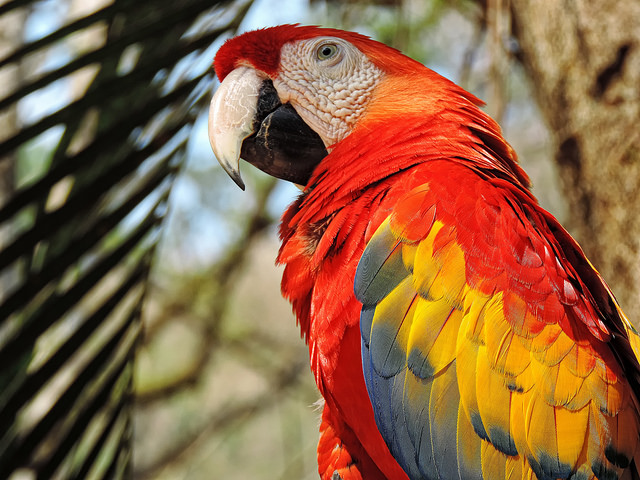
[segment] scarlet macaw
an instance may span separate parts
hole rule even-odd
[[[481,102],[471,94],[394,49],[358,34],[325,28],[285,25],[246,33],[224,43],[213,63],[221,84],[211,103],[209,137],[219,162],[240,187],[239,157],[268,173],[301,185],[302,193],[283,215],[280,231],[282,243],[277,262],[284,265],[282,292],[291,302],[309,349],[311,368],[325,402],[318,446],[319,473],[322,479],[592,479],[638,479],[640,368],[637,358],[638,335],[617,304],[611,292],[572,237],[537,202],[529,189],[529,180],[496,123],[478,108]]]

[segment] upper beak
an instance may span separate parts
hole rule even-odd
[[[246,137],[255,132],[253,125],[257,110],[259,89],[262,80],[254,69],[247,67],[239,67],[231,72],[221,84],[212,99],[210,105],[208,126],[209,140],[214,153],[220,164],[239,187],[244,190],[245,186],[239,171],[239,162],[242,143]]]
[[[306,185],[316,165],[328,154],[321,139],[301,118],[290,104],[282,104],[271,80],[259,74],[254,68],[239,67],[228,74],[216,92],[211,102],[209,118],[209,137],[212,148],[220,164],[240,188],[245,189],[239,170],[239,161],[240,157],[272,176],[284,179],[300,185]]]

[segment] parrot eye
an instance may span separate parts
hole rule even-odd
[[[325,43],[320,45],[317,49],[317,58],[320,60],[327,60],[333,58],[338,52],[338,46],[334,43]]]

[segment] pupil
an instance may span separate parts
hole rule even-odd
[[[329,47],[325,47],[323,50],[323,55],[325,56],[329,56],[331,53],[331,48]]]

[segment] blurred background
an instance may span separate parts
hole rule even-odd
[[[217,82],[209,66],[223,40],[243,31],[285,23],[315,24],[358,31],[402,50],[487,101],[486,110],[499,122],[530,176],[541,204],[568,225],[612,285],[628,312],[637,315],[638,268],[639,144],[637,122],[640,107],[637,6],[623,0],[615,12],[600,1],[561,11],[534,1],[410,0],[328,1],[313,0],[173,1],[95,0],[10,0],[0,3],[0,361],[0,478],[273,479],[316,479],[317,394],[295,318],[279,291],[281,271],[275,265],[278,217],[299,192],[291,185],[268,177],[247,164],[241,166],[247,189],[242,193],[217,164],[207,140],[207,109]]]

